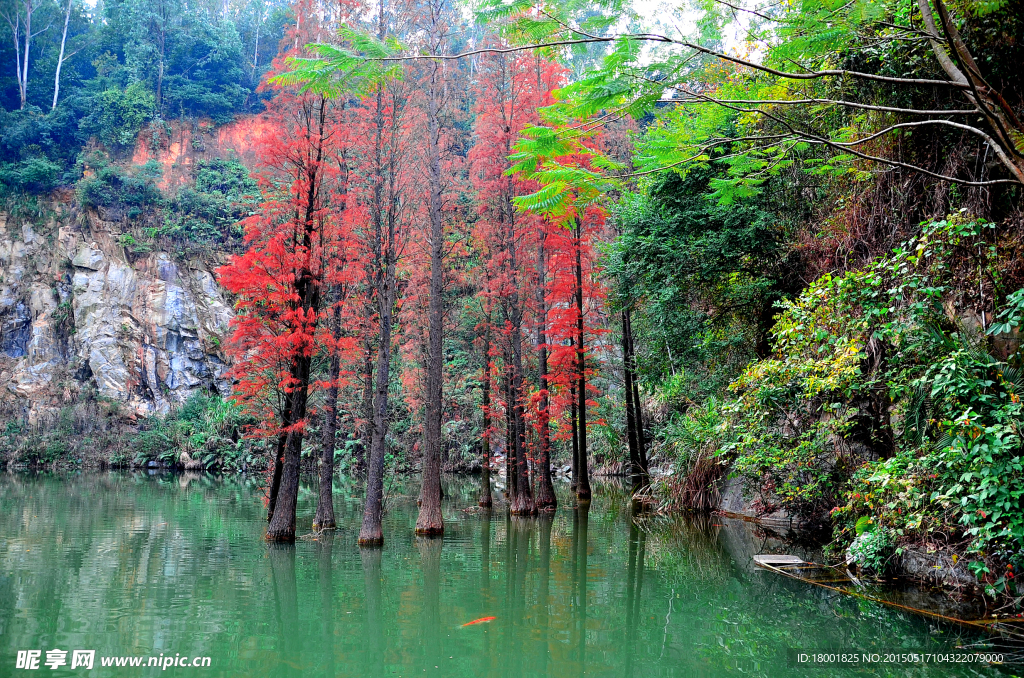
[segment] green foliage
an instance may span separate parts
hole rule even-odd
[[[921,235],[863,268],[840,277],[825,276],[814,283],[797,301],[786,303],[774,331],[775,357],[752,364],[732,387],[737,396],[728,405],[738,442],[726,449],[736,456],[736,471],[748,477],[769,500],[805,516],[823,515],[830,503],[839,535],[858,532],[856,556],[877,570],[887,541],[863,534],[866,523],[876,526],[890,541],[914,541],[938,530],[962,540],[977,560],[1019,564],[1024,556],[1024,471],[1019,430],[1024,418],[1019,393],[1024,384],[1018,353],[1001,362],[987,352],[981,330],[969,327],[956,310],[963,301],[958,282],[985,262],[998,262],[1000,253],[986,241],[992,225],[958,217],[926,224]],[[1014,293],[1002,317],[1012,317],[1020,295]],[[882,429],[891,415],[889,445]],[[989,271],[985,277],[998,281],[998,271]],[[871,404],[882,400],[884,407],[871,411]],[[876,425],[866,431],[865,419]]]
[[[99,152],[91,152],[84,157],[82,162],[88,174],[78,182],[76,193],[80,204],[86,207],[127,208],[129,216],[136,216],[143,210],[161,205],[163,201],[162,196],[156,184],[160,174],[160,167],[154,160],[129,172],[114,164],[110,163],[108,158]]]
[[[685,414],[676,413],[660,428],[661,450],[669,452],[675,461],[677,472],[684,474],[699,458],[717,456],[719,452],[728,442],[731,432],[720,400],[712,396],[699,405],[694,405]]]
[[[170,205],[159,233],[180,241],[202,243],[224,242],[239,238],[243,235],[239,220],[253,214],[260,201],[260,192],[257,184],[243,164],[234,159],[214,159],[197,162],[194,185],[182,187]]]
[[[613,220],[622,233],[607,250],[606,269],[616,284],[613,301],[619,308],[636,308],[633,321],[642,339],[636,349],[641,380],[672,395],[667,399],[677,407],[723,391],[764,342],[771,325],[774,303],[786,296],[783,241],[786,230],[761,201],[753,201],[729,207],[720,206],[711,196],[710,181],[717,175],[711,170],[696,170],[683,178],[671,173],[657,179],[645,194],[625,194],[616,207]]]
[[[96,97],[92,112],[81,121],[81,129],[88,134],[96,135],[103,143],[115,148],[123,148],[133,145],[140,130],[154,116],[156,104],[153,92],[143,82],[135,82],[122,89],[116,86],[110,87]]]
[[[149,461],[157,461],[169,464],[186,464],[183,454],[206,469],[234,470],[262,462],[262,453],[251,442],[242,439],[241,431],[250,422],[232,402],[217,396],[196,392],[181,407],[167,415],[149,419],[130,443],[135,453],[133,464],[142,465]]]
[[[35,193],[44,193],[57,186],[61,178],[62,170],[60,165],[44,158],[32,158],[18,162],[0,165],[0,185],[5,193],[9,191]]]
[[[850,546],[849,552],[858,566],[868,571],[878,574],[886,574],[891,568],[896,549],[893,538],[887,531],[880,529],[868,529],[861,531]]]

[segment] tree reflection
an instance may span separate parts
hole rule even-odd
[[[382,549],[375,548],[360,548],[360,554],[364,578],[364,590],[366,611],[365,638],[363,645],[365,656],[363,665],[369,669],[370,675],[375,676],[383,675],[383,667],[382,636],[383,630],[381,608],[382,590],[381,571]]]
[[[420,556],[420,562],[423,580],[422,645],[424,667],[428,672],[441,665],[441,658],[443,654],[440,611],[440,566],[443,539],[437,537],[416,537],[416,546]]]
[[[268,558],[270,562],[275,610],[276,627],[278,639],[278,654],[282,661],[288,662],[288,667],[282,666],[282,675],[301,675],[301,669],[287,660],[301,656],[301,635],[299,624],[298,595],[295,564],[295,546],[290,544],[268,543]]]
[[[581,676],[586,673],[586,637],[587,615],[587,576],[588,554],[588,528],[590,505],[589,503],[579,503],[574,511],[573,522],[574,585],[574,605],[576,613],[577,643],[577,657],[578,671]]]
[[[630,526],[628,553],[627,578],[626,617],[627,622],[626,659],[626,678],[630,678],[633,674],[633,664],[639,624],[646,544],[646,531],[640,529],[635,521],[631,519]]]
[[[316,546],[318,565],[320,602],[321,608],[320,622],[321,626],[321,645],[320,650],[324,656],[325,676],[335,676],[334,634],[335,630],[333,568],[333,552],[334,532],[326,531],[320,535]]]

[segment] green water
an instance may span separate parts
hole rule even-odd
[[[499,508],[487,514],[474,509],[475,485],[471,480],[447,482],[444,541],[414,539],[415,485],[394,489],[385,523],[386,544],[382,550],[360,550],[355,543],[362,511],[359,486],[343,484],[334,496],[340,527],[332,539],[301,541],[293,547],[268,546],[261,540],[264,512],[255,487],[237,480],[202,476],[89,474],[67,477],[0,475],[0,675],[399,676],[699,676],[816,676],[849,675],[940,676],[1007,675],[994,668],[963,666],[897,666],[848,669],[791,666],[786,649],[913,650],[939,651],[956,647],[958,631],[882,606],[784,579],[750,566],[750,555],[765,547],[765,537],[744,523],[722,520],[648,519],[640,529],[630,522],[623,494],[600,484],[589,513],[563,508],[548,520],[509,519]],[[95,649],[94,670],[61,668],[15,669],[18,650],[54,650]],[[210,656],[208,668],[103,668],[100,656],[162,656]],[[315,509],[312,488],[304,485],[299,508],[300,532],[308,529]],[[495,620],[461,628],[465,622],[493,615]]]

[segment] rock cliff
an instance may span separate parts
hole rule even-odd
[[[95,389],[97,395],[121,403],[129,417],[166,412],[198,389],[230,391],[223,377],[228,360],[221,346],[233,313],[207,263],[185,261],[165,251],[132,256],[117,241],[126,223],[103,220],[98,213],[78,210],[70,193],[55,198],[41,209],[42,216],[25,219],[0,212],[0,402],[9,417],[14,416],[33,426],[43,426],[85,389]]]

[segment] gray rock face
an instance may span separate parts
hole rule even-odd
[[[26,412],[30,423],[43,422],[90,382],[102,396],[116,400],[140,417],[167,411],[199,388],[227,393],[231,387],[222,379],[229,362],[221,347],[233,314],[208,266],[173,259],[168,253],[155,252],[131,261],[116,240],[124,224],[103,221],[96,215],[79,216],[79,224],[58,226],[58,222],[72,220],[59,212],[49,224],[9,226],[7,215],[0,213],[0,383],[6,407]]]

